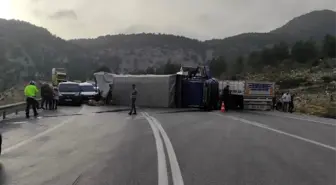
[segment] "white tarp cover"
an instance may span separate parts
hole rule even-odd
[[[94,73],[95,78],[102,97],[105,98],[107,97],[110,87],[110,83],[112,86],[113,82],[113,78],[114,74],[103,72],[96,72],[98,73]]]
[[[109,84],[113,84],[112,87],[112,99],[116,105],[130,105],[130,97],[132,89],[132,84],[135,84],[138,92],[136,103],[137,106],[150,107],[175,107],[175,91],[176,75],[119,75],[108,73],[104,73],[100,72],[94,74],[96,78],[99,89],[109,89]]]

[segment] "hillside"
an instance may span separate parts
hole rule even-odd
[[[53,35],[50,32],[43,28],[35,26],[29,23],[20,21],[0,19],[0,60],[1,64],[0,69],[0,90],[8,88],[23,80],[28,80],[35,77],[42,78],[51,76],[51,66],[60,67],[67,67],[71,71],[75,71],[77,61],[85,62],[81,59],[87,59],[88,57],[82,48]]]
[[[317,11],[311,12],[309,13],[293,19],[283,26],[272,31],[269,33],[280,34],[287,34],[293,36],[296,40],[303,39],[307,39],[311,38],[315,40],[321,40],[325,35],[326,34],[335,35],[336,31],[336,25],[335,27],[336,17],[335,12],[330,10],[325,10],[321,11]]]
[[[299,40],[313,39],[317,41],[321,40],[326,34],[335,35],[336,33],[336,12],[329,10],[323,10],[319,11],[314,11],[300,16],[293,19],[281,27],[273,30],[267,33],[246,33],[235,36],[222,39],[217,39],[204,42],[209,45],[214,51],[214,55],[220,55],[227,56],[228,59],[233,59],[240,55],[246,55],[253,51],[259,50],[264,47],[271,46],[282,41],[286,42],[290,44]]]
[[[102,36],[95,39],[84,39],[72,40],[71,42],[87,49],[91,51],[94,64],[102,65],[103,64],[108,66],[114,71],[118,71],[122,73],[130,72],[136,70],[144,70],[150,67],[158,68],[168,62],[177,63],[182,63],[186,65],[191,65],[200,64],[212,58],[211,53],[206,55],[207,47],[204,43],[197,40],[184,37],[164,34],[143,34],[121,35],[112,35]]]
[[[239,55],[247,55],[251,52],[284,41],[290,43],[302,39],[314,38],[319,39],[327,33],[335,34],[336,13],[328,10],[315,11],[293,19],[283,26],[268,33],[247,33],[223,39],[218,39],[201,42],[197,40],[184,37],[164,34],[152,34],[112,35],[102,36],[95,39],[82,39],[66,41],[52,34],[47,30],[22,21],[0,19],[0,91],[7,89],[21,81],[35,78],[50,79],[51,67],[66,67],[72,79],[85,79],[96,69],[102,65],[107,66],[116,72],[125,73],[140,70],[144,70],[150,67],[157,68],[169,62],[178,64],[191,65],[200,64],[212,59],[213,57],[224,56],[229,63],[234,60]]]

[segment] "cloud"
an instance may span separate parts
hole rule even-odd
[[[228,0],[122,0],[56,0],[39,0],[11,0],[16,18],[26,20],[38,25],[45,27],[55,34],[67,39],[71,38],[86,37],[95,37],[108,34],[147,32],[157,32],[175,34],[180,34],[189,37],[200,39],[222,38],[235,35],[246,32],[267,32],[283,25],[293,18],[314,10],[329,9],[335,10],[336,6],[335,0]],[[44,12],[37,16],[33,14],[37,12]]]
[[[53,20],[66,19],[77,19],[77,13],[76,15],[75,11],[71,10],[61,10],[59,11],[58,11],[54,13],[53,13],[50,15],[48,17]]]

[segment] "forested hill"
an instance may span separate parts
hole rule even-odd
[[[216,39],[203,42],[185,37],[165,34],[147,34],[113,35],[101,36],[95,39],[83,39],[66,41],[52,34],[47,30],[22,21],[0,19],[0,90],[11,87],[24,79],[41,78],[50,79],[51,67],[66,67],[70,75],[73,79],[85,79],[96,69],[100,66],[105,66],[115,72],[123,73],[145,71],[149,67],[157,69],[167,64],[177,64],[192,65],[201,64],[215,57],[223,56],[229,64],[234,62],[238,56],[248,57],[252,51],[261,50],[266,47],[270,47],[281,42],[285,42],[290,45],[299,40],[312,38],[319,42],[324,35],[328,34],[335,35],[336,12],[328,10],[322,11],[315,11],[293,19],[283,26],[268,33],[247,33],[223,39]]]
[[[229,59],[233,59],[240,55],[246,55],[252,52],[281,42],[285,42],[289,44],[292,44],[300,40],[305,40],[312,39],[316,41],[321,41],[326,34],[333,35],[335,36],[336,32],[336,12],[329,10],[323,10],[319,11],[314,11],[295,18],[279,28],[277,28],[267,33],[246,33],[222,39],[218,39],[210,40],[205,42],[210,48],[214,49],[216,55],[221,55],[225,56]]]

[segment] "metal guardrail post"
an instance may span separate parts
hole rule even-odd
[[[2,118],[5,119],[6,119],[6,115],[8,114],[15,113],[17,116],[19,112],[20,111],[25,109],[26,102],[19,102],[17,103],[11,104],[0,106],[0,115],[2,112]],[[37,100],[40,104],[41,99],[37,99]]]

